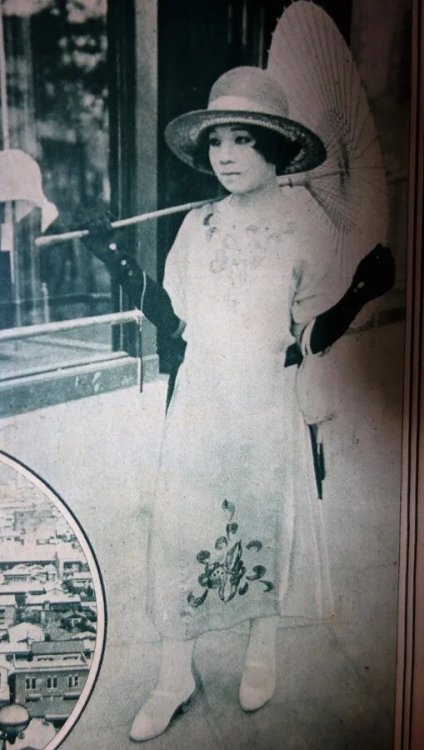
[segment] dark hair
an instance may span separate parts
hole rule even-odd
[[[300,144],[285,138],[276,132],[257,125],[248,125],[240,124],[240,127],[248,131],[254,140],[254,147],[263,157],[267,162],[275,165],[277,174],[283,174],[288,166],[298,154],[300,150]],[[204,130],[201,134],[199,138],[196,151],[193,162],[195,167],[212,171],[209,158],[209,134],[213,127]]]

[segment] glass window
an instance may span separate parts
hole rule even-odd
[[[26,677],[25,680],[25,688],[28,690],[35,690],[37,686],[37,681],[35,677]]]
[[[1,238],[4,294],[2,298],[2,325],[25,325],[112,311],[109,277],[102,264],[92,257],[77,239],[38,250],[33,241],[43,228],[56,233],[64,229],[75,229],[84,219],[86,209],[106,207],[109,199],[108,163],[108,135],[106,53],[107,48],[105,0],[68,0],[64,3],[7,1],[3,3],[4,76],[6,85],[2,95],[2,149],[13,150],[4,166],[16,175],[7,202],[3,202]],[[30,197],[41,206],[24,214],[31,206],[17,198]],[[94,340],[102,345],[107,343],[104,331],[97,331]],[[54,205],[59,216],[51,223],[55,213]]]
[[[0,329],[27,328],[36,326],[105,315],[120,308],[119,296],[111,287],[110,276],[104,265],[89,252],[79,239],[39,247],[34,240],[43,233],[59,233],[81,227],[91,211],[103,211],[110,204],[107,50],[107,0],[65,0],[59,3],[43,0],[3,0],[0,6],[0,174]],[[38,403],[31,393],[32,405],[24,404],[23,384],[29,376],[41,379],[45,373],[56,370],[67,371],[76,365],[97,365],[126,355],[131,347],[133,327],[113,326],[108,323],[56,331],[54,326],[43,336],[0,341],[0,354],[3,366],[0,383],[5,385],[4,401],[10,404],[9,412],[36,408],[46,402],[44,396]],[[55,398],[55,403],[69,396],[69,384]],[[14,400],[8,389],[11,382],[21,389]]]

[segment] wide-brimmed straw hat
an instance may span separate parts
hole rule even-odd
[[[286,95],[278,83],[265,71],[259,68],[248,66],[241,66],[224,73],[211,88],[207,109],[191,111],[179,116],[170,122],[165,131],[166,142],[175,155],[194,168],[206,172],[212,172],[211,168],[197,160],[200,136],[209,128],[223,125],[238,124],[249,126],[259,126],[277,134],[295,146],[293,159],[277,170],[278,174],[289,174],[311,170],[323,162],[326,157],[325,147],[319,137],[300,123],[288,118],[289,108]]]

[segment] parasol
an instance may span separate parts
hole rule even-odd
[[[310,0],[296,0],[284,12],[273,35],[269,52],[267,71],[284,87],[290,106],[290,116],[300,121],[320,136],[327,150],[327,160],[310,173],[298,175],[292,181],[306,188],[310,212],[326,227],[336,253],[333,292],[338,299],[349,285],[358,262],[377,244],[385,242],[388,222],[388,206],[386,176],[374,121],[368,103],[366,93],[350,51],[334,22],[323,9]],[[346,401],[341,391],[349,378],[348,374],[342,384],[340,374],[346,371],[343,366],[344,353],[338,341],[324,358],[306,358],[299,369],[297,382],[298,402],[309,424],[318,424],[343,410]],[[372,303],[356,318],[356,326],[369,320],[374,310]]]
[[[319,220],[324,222],[334,237],[338,255],[340,276],[350,280],[359,261],[376,244],[386,240],[388,216],[386,177],[376,130],[363,85],[350,51],[336,25],[323,9],[309,0],[297,0],[285,10],[274,32],[268,58],[268,71],[284,88],[290,103],[290,116],[300,121],[320,136],[327,150],[327,160],[311,173],[297,176],[296,182],[305,186],[310,196],[310,206]]]

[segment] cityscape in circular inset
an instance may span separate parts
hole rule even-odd
[[[35,475],[10,458],[0,454],[0,741],[7,740],[17,750],[55,748],[68,733],[83,709],[93,687],[102,656],[105,626],[105,609],[101,581],[93,553],[83,531],[63,501]]]

